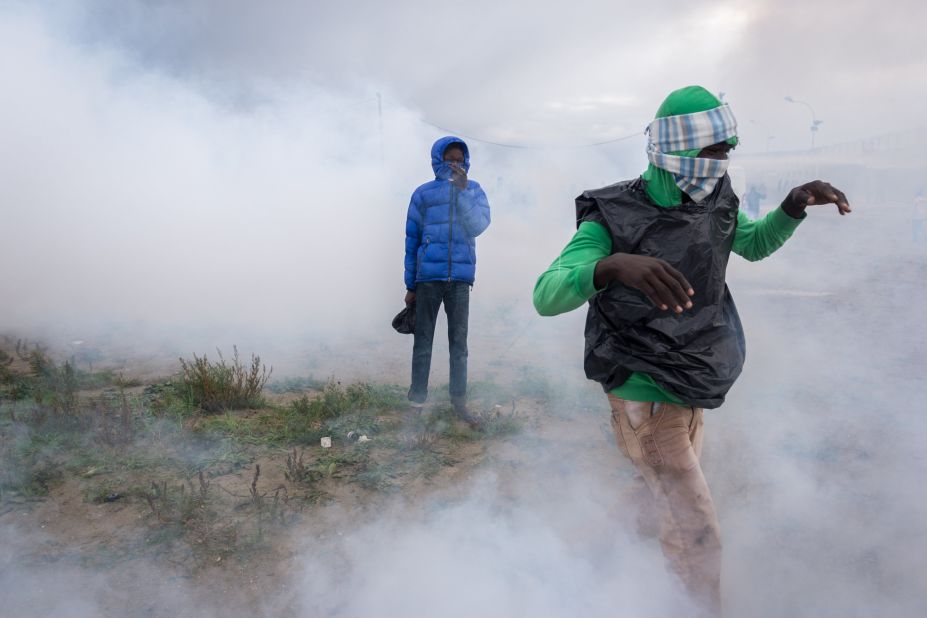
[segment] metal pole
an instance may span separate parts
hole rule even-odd
[[[824,121],[817,120],[814,108],[807,102],[795,99],[790,96],[783,97],[787,102],[794,103],[798,103],[806,106],[811,113],[812,119],[812,123],[810,128],[811,136],[811,148],[815,149],[815,135],[818,130],[818,126]]]

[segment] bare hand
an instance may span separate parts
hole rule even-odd
[[[672,307],[677,314],[693,306],[689,297],[695,293],[683,275],[665,261],[654,257],[624,253],[617,253],[599,261],[596,266],[594,276],[595,287],[599,289],[615,281],[643,292],[656,306],[665,311]]]
[[[460,189],[463,190],[468,186],[467,171],[456,162],[451,162],[448,164],[452,172],[451,182]]]
[[[405,297],[405,304],[407,307],[412,305],[415,302],[416,294],[414,291],[407,291]]]
[[[786,197],[781,206],[786,213],[794,218],[800,217],[806,206],[826,204],[832,203],[836,205],[841,216],[850,213],[851,209],[845,194],[828,183],[820,180],[815,180],[792,189]]]

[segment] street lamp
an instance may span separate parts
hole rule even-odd
[[[824,122],[820,120],[817,120],[815,112],[812,106],[805,101],[797,100],[790,96],[784,96],[785,101],[792,103],[796,103],[804,105],[811,111],[812,119],[812,123],[810,127],[811,135],[811,146],[813,150],[815,146],[815,135],[818,130],[818,126]]]

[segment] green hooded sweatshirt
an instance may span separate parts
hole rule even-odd
[[[694,113],[710,110],[721,106],[722,102],[708,91],[700,86],[689,86],[675,91],[668,96],[661,105],[656,114],[656,118]],[[666,207],[679,206],[682,201],[682,193],[675,181],[673,174],[649,164],[647,169],[641,176],[646,183],[646,192],[651,201],[660,206]],[[667,153],[675,156],[696,157],[701,149]],[[738,140],[736,136],[725,140],[732,146],[737,146]]]
[[[596,263],[612,254],[611,237],[606,228],[599,223],[587,221],[581,223],[575,235],[547,270],[538,278],[533,295],[534,306],[540,315],[549,316],[567,312],[580,307],[599,291],[594,288],[594,274]],[[755,222],[739,211],[732,251],[750,261],[756,261],[769,256],[787,241],[802,220],[789,217],[781,208],[777,208]],[[690,86],[672,92],[663,102],[657,112],[656,117],[694,113],[715,108],[722,104],[719,99],[700,86]],[[645,191],[653,203],[663,207],[676,207],[682,203],[682,194],[672,174],[652,165],[640,176],[645,182]],[[642,373],[633,373],[625,383],[610,392],[625,400],[684,403],[681,399],[657,385],[651,377]],[[669,153],[678,156],[696,157],[699,149]],[[734,147],[737,143],[737,137],[726,140]]]

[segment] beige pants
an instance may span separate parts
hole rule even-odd
[[[642,477],[652,497],[651,503],[642,505],[644,513],[651,512],[660,519],[660,542],[670,568],[677,574],[696,603],[710,616],[720,615],[720,588],[721,548],[719,527],[710,491],[699,463],[703,438],[702,409],[665,403],[632,402],[609,395],[612,412],[612,424],[620,450],[632,461]]]

